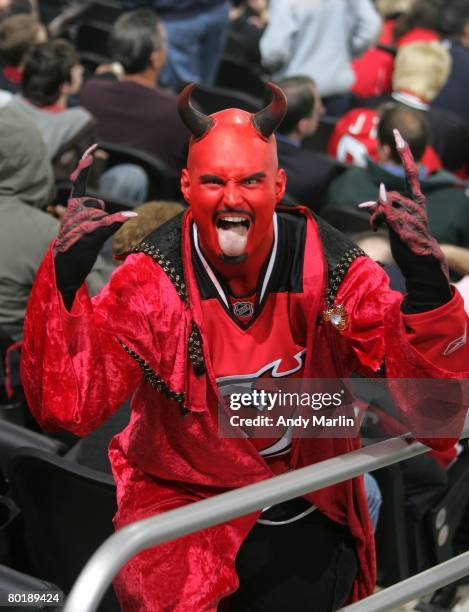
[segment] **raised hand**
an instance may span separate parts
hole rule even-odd
[[[70,309],[77,291],[91,271],[101,249],[105,241],[126,221],[138,214],[132,211],[127,211],[110,215],[105,212],[103,201],[85,196],[87,180],[93,163],[93,155],[96,145],[86,151],[79,163],[77,168],[70,177],[73,185],[66,212],[61,223],[58,236],[54,245],[55,259],[54,257],[57,287],[61,292],[65,306]]]
[[[418,170],[409,146],[396,128],[394,134],[397,149],[403,165],[411,197],[407,197],[395,191],[387,192],[385,186],[381,184],[377,202],[367,202],[359,204],[359,208],[369,208],[371,212],[370,221],[371,226],[375,231],[381,223],[385,222],[390,229],[391,247],[397,263],[400,264],[399,253],[395,253],[397,245],[392,233],[416,255],[431,255],[437,259],[446,275],[448,275],[446,260],[440,246],[429,230],[425,196],[422,193],[418,176]]]
[[[93,153],[98,145],[94,145],[85,152],[76,169],[71,175],[72,189],[66,212],[62,220],[57,238],[54,247],[56,253],[62,253],[66,251],[87,234],[94,234],[93,238],[96,243],[97,254],[107,238],[117,231],[121,224],[138,213],[127,211],[110,215],[105,212],[105,206],[103,201],[85,196],[87,181],[93,162]]]
[[[424,195],[421,190],[418,175],[418,170],[408,144],[402,137],[398,130],[393,130],[396,146],[404,168],[410,196],[407,197],[395,191],[387,192],[385,186],[381,184],[377,201],[360,204],[359,208],[367,208],[371,211],[370,224],[375,231],[383,221],[388,226],[392,255],[406,280],[407,294],[401,307],[405,313],[414,313],[423,312],[437,308],[450,300],[452,296],[446,259],[437,241],[430,233]]]

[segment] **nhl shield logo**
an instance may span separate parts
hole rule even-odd
[[[240,301],[233,304],[233,310],[235,315],[240,318],[246,318],[251,317],[254,311],[253,306],[251,302],[244,302]]]

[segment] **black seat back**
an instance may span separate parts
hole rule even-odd
[[[179,184],[179,175],[168,167],[164,162],[155,156],[135,148],[123,145],[100,141],[98,146],[108,154],[108,158],[107,169],[116,165],[128,163],[140,166],[147,174],[149,181],[147,200],[167,199],[181,201],[182,197],[180,193]]]
[[[263,100],[265,89],[265,85],[262,79],[257,72],[253,70],[250,66],[236,58],[225,54],[221,59],[219,64],[218,71],[215,82],[216,86],[228,89],[236,90]]]
[[[207,114],[211,114],[229,108],[238,108],[250,112],[256,112],[261,109],[263,105],[261,100],[251,95],[232,89],[217,87],[211,87],[198,85],[196,89],[192,92],[192,97],[202,111]]]
[[[51,591],[56,591],[60,590],[56,585],[23,573],[14,570],[4,565],[0,565],[0,592],[12,594],[26,594],[36,592],[43,593],[52,597]],[[33,606],[34,611],[44,610],[48,612],[53,612],[57,610],[63,610],[63,607],[59,605],[55,606],[47,602],[41,603],[40,601]],[[4,612],[8,612],[8,610],[13,610],[16,612],[31,611],[31,604],[23,606],[17,603],[9,607],[3,608]]]
[[[56,584],[65,592],[69,591],[86,563],[102,542],[113,533],[112,519],[116,511],[116,498],[115,485],[111,476],[79,465],[36,449],[25,449],[17,453],[8,465],[7,472],[12,497],[22,512],[26,544],[31,562],[31,573]],[[109,592],[100,610],[115,610],[116,603],[113,592]]]
[[[10,422],[0,418],[0,479],[4,478],[6,481],[6,473],[7,467],[13,456],[18,453],[21,449],[30,448],[38,449],[52,455],[63,455],[67,450],[67,446],[60,441],[46,436],[45,435]]]

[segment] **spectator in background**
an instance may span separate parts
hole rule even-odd
[[[324,101],[328,113],[339,117],[348,108],[350,97],[349,91],[355,81],[351,63],[351,55],[362,53],[377,40],[381,27],[381,19],[370,0],[272,0],[269,9],[269,22],[260,42],[260,48],[263,65],[272,72],[276,80],[299,74],[304,74],[314,78]]]
[[[362,56],[354,60],[353,65],[356,81],[352,90],[356,98],[353,103],[354,106],[369,106],[378,104],[377,100],[364,100],[364,98],[371,98],[391,93],[394,58],[392,53],[408,44],[418,42],[440,42],[446,28],[448,3],[444,0],[378,0],[376,6],[385,20],[378,43],[389,48],[389,52],[376,48],[370,50]]]
[[[43,140],[36,125],[20,108],[8,104],[0,109],[0,156],[2,160],[0,167],[0,213],[1,217],[0,230],[0,326],[15,340],[20,340],[26,306],[37,269],[52,239],[56,237],[58,229],[58,221],[51,215],[45,212],[45,208],[52,203],[54,194],[54,183],[52,169]],[[110,271],[100,259],[88,279],[88,285],[93,293],[97,293],[108,279]]]
[[[214,81],[220,57],[224,47],[226,30],[227,30],[230,4],[228,0],[123,0],[123,5],[132,8],[150,5],[156,10],[163,24],[166,33],[167,51],[166,63],[159,76],[161,86],[172,89],[176,92],[189,82],[195,82],[210,85]]]
[[[377,0],[375,4],[383,19],[383,24],[380,36],[377,42],[377,46],[371,48],[361,55],[353,59],[352,63],[355,79],[352,91],[356,99],[353,103],[354,106],[361,106],[360,99],[385,95],[392,92],[392,77],[395,49],[393,35],[396,21],[409,11],[413,4],[414,0]]]
[[[449,50],[452,58],[452,68],[447,81],[438,95],[433,102],[432,107],[441,108],[456,114],[469,123],[469,106],[467,102],[469,95],[469,3],[465,0],[450,0],[447,4],[444,14],[443,28],[448,39]]]
[[[392,41],[398,48],[409,43],[418,41],[425,42],[437,41],[441,40],[440,29],[441,20],[444,13],[447,0],[413,0],[412,4],[409,10],[404,12],[395,22],[395,26],[392,31]]]
[[[430,105],[446,82],[451,70],[451,57],[445,45],[436,41],[426,42],[418,41],[401,47],[396,57],[393,76],[393,99],[409,107],[424,112],[430,127],[430,142],[445,169],[452,172],[457,172],[462,169],[469,159],[469,126],[456,115],[442,109],[434,108]]]
[[[230,23],[225,52],[229,55],[233,55],[239,60],[248,64],[257,71],[262,72],[261,59],[259,45],[260,39],[265,29],[268,22],[268,4],[267,0],[245,0],[241,5],[232,11],[230,15],[231,22]]]
[[[409,12],[415,0],[375,0],[375,4],[377,9],[383,18],[384,19],[393,19],[398,17]]]
[[[446,81],[451,67],[451,58],[446,48],[442,43],[435,41],[428,42],[416,41],[400,48],[396,57],[393,76],[393,95],[379,99],[383,102],[393,99],[404,106],[423,113],[430,125],[430,141],[422,161],[430,173],[438,170],[442,167],[453,172],[460,171],[469,157],[469,142],[468,129],[465,123],[455,115],[441,109],[433,109],[430,104]],[[379,118],[379,104],[377,108],[358,108],[348,112],[338,122],[330,139],[328,153],[341,161],[366,166],[368,155],[377,162],[378,158],[376,128]]]
[[[320,117],[324,110],[316,85],[310,77],[304,76],[288,77],[277,83],[286,95],[288,105],[286,114],[276,133],[279,164],[287,172],[287,193],[296,203],[305,205],[318,212],[328,186],[337,174],[336,166],[327,158],[311,150],[301,148],[302,141],[317,130]]]
[[[397,128],[408,142],[415,159],[419,166],[419,175],[422,191],[426,197],[426,204],[431,232],[439,242],[467,247],[469,246],[469,199],[461,188],[461,182],[452,175],[442,170],[430,176],[420,162],[428,140],[428,128],[423,116],[415,111],[396,104],[389,104],[382,114],[378,127],[378,145],[379,163],[369,160],[367,168],[352,168],[337,178],[330,187],[327,198],[327,203],[321,214],[335,226],[346,233],[366,232],[369,224],[369,214],[363,209],[358,209],[357,205],[362,202],[375,200],[381,183],[390,191],[406,192],[407,188],[399,156],[395,147],[393,129]]]
[[[47,38],[47,33],[45,29],[33,14],[18,14],[4,18],[0,22],[0,63],[3,67],[0,71],[0,89],[16,93],[21,90],[22,75],[24,64],[24,60],[28,50],[36,43],[44,42]]]
[[[15,103],[28,113],[38,126],[48,150],[49,158],[54,161],[61,152],[72,147],[82,152],[94,142],[94,119],[88,111],[81,107],[67,108],[68,97],[77,93],[81,90],[83,69],[73,46],[67,41],[59,39],[39,44],[31,48],[25,59],[22,84],[22,97],[15,98]]]
[[[110,35],[110,51],[112,59],[122,65],[124,73],[121,80],[105,78],[93,78],[86,82],[80,97],[80,102],[97,119],[97,135],[100,140],[136,148],[156,156],[175,171],[179,171],[184,167],[189,135],[177,112],[177,98],[170,94],[162,91],[155,85],[165,60],[165,46],[163,32],[156,14],[150,10],[140,9],[122,15],[115,23]]]
[[[83,69],[73,46],[65,40],[58,39],[34,46],[29,52],[26,58],[22,85],[23,97],[17,96],[12,103],[19,106],[30,115],[39,128],[54,167],[55,180],[67,180],[85,150],[95,142],[95,121],[92,115],[82,107],[76,106],[72,108],[67,107],[68,97],[78,93],[81,89]],[[146,200],[148,180],[146,174],[141,168],[128,164],[120,164],[99,177],[99,173],[93,177],[95,183],[105,195],[127,201],[140,203]]]
[[[38,11],[37,0],[0,0],[0,18],[2,18],[18,14],[32,14],[38,17]]]

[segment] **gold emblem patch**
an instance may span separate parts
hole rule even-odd
[[[326,310],[323,315],[323,320],[328,321],[339,331],[344,331],[348,326],[349,322],[349,318],[344,306],[341,304],[332,307]]]

